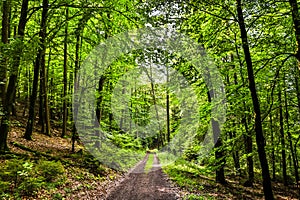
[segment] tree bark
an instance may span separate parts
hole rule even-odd
[[[170,99],[169,90],[170,89],[166,88],[166,107],[167,123],[167,142],[170,143]],[[167,77],[166,75],[167,81],[167,86],[168,88],[169,80],[169,68],[170,67],[166,66],[166,70],[167,74],[166,72]]]
[[[289,0],[289,3],[291,7],[293,23],[294,24],[295,34],[296,39],[297,47],[295,55],[298,61],[298,70],[300,70],[300,17],[299,13],[297,0]]]
[[[25,133],[24,138],[31,141],[32,137],[33,128],[35,117],[35,106],[37,95],[38,83],[40,68],[43,61],[42,60],[45,54],[46,47],[45,42],[46,38],[47,24],[48,3],[48,0],[43,0],[43,8],[42,15],[41,26],[39,34],[40,40],[40,47],[37,54],[34,69],[34,75],[32,91],[30,98],[29,115]]]
[[[300,18],[297,0],[289,0],[290,7],[291,7],[293,23],[294,27],[296,43],[297,47],[296,48],[295,57],[297,58],[298,62],[298,66],[296,74],[296,88],[298,104],[298,110],[300,114],[300,96],[299,83],[299,79],[298,77],[300,73]],[[297,166],[298,164],[297,153],[296,144],[295,146],[295,150],[294,150],[296,157],[295,156],[296,164]],[[298,175],[298,171],[297,169],[297,173]],[[297,184],[298,186],[298,181]]]
[[[249,130],[247,117],[245,113],[242,120],[243,122],[245,127],[246,133],[244,136],[245,146],[245,148],[247,156],[246,160],[247,160],[248,179],[243,185],[246,187],[251,187],[253,186],[254,176],[254,172],[253,157],[252,155],[253,151],[253,145],[252,134],[250,130]],[[244,103],[244,107],[245,111],[247,109],[246,106],[245,101]]]
[[[7,1],[3,1],[2,14],[3,12],[2,19],[2,36],[1,41],[3,45],[2,49],[1,47],[1,52],[4,52],[3,57],[0,61],[0,99],[2,103],[1,106],[2,108],[4,105],[5,97],[6,93],[7,79],[7,58],[6,47],[9,42],[9,18],[10,12],[9,14],[10,6],[10,0],[5,0]]]
[[[296,157],[297,156],[294,150],[293,145],[292,136],[289,129],[289,116],[288,105],[287,92],[285,88],[285,94],[284,92],[285,100],[285,115],[287,127],[288,142],[289,142],[290,149],[292,156],[293,165],[295,176],[296,183],[297,185],[299,184],[299,180],[298,165]]]
[[[8,132],[10,110],[6,110],[6,96],[7,76],[7,58],[5,50],[6,47],[9,42],[8,40],[9,34],[9,13],[10,1],[3,1],[2,14],[3,12],[2,19],[2,36],[1,41],[3,46],[0,51],[5,53],[0,61],[0,96],[1,104],[0,111],[2,118],[2,123],[7,123],[6,127],[1,126],[0,133],[0,152],[4,151],[3,152],[8,150],[7,142],[7,138]]]
[[[299,71],[297,67],[294,68],[296,68],[295,77],[295,87],[297,96],[298,110],[299,115],[300,113],[300,89],[299,85],[300,83],[299,79],[300,75],[300,69]]]
[[[10,113],[12,108],[13,100],[13,96],[15,92],[16,85],[20,61],[23,50],[22,46],[25,29],[27,21],[28,3],[29,0],[23,0],[22,3],[21,13],[19,22],[18,26],[18,30],[17,37],[20,41],[20,45],[17,46],[13,56],[12,68],[10,76],[6,94],[5,97],[4,113],[4,115],[1,120],[0,133],[0,151],[4,151],[8,150],[7,141],[7,137],[9,129],[10,119]]]
[[[64,64],[63,81],[64,86],[63,89],[63,125],[61,137],[64,137],[66,134],[67,129],[68,113],[67,102],[68,104],[67,94],[67,90],[68,82],[67,78],[68,70],[67,61],[68,63],[68,54],[67,56],[68,48],[68,12],[68,8],[66,8],[66,23],[65,30],[64,47]]]
[[[255,125],[256,141],[258,150],[259,158],[261,165],[262,170],[263,186],[264,193],[265,199],[270,200],[274,199],[271,182],[266,154],[264,147],[265,145],[265,139],[263,133],[261,118],[261,114],[260,105],[256,90],[256,85],[254,76],[252,60],[249,47],[247,31],[246,30],[243,13],[242,9],[241,0],[236,0],[237,8],[238,20],[238,24],[239,24],[242,42],[242,46],[244,51],[245,59],[247,67],[248,77],[249,83],[249,87],[251,94],[254,112],[255,112]]]
[[[280,136],[281,146],[282,164],[282,168],[283,182],[286,187],[287,184],[287,171],[286,160],[285,143],[284,125],[283,120],[283,111],[282,107],[281,92],[281,88],[279,88],[278,96],[279,106],[279,113],[280,131]]]
[[[50,129],[51,131],[50,122],[50,115],[48,99],[48,84],[47,73],[45,59],[45,51],[41,59],[41,74],[42,86],[41,84],[42,89],[42,93],[44,112],[44,119],[45,129],[45,133],[47,136],[51,136]]]
[[[102,94],[106,78],[104,77],[106,76],[101,76],[98,83],[98,91],[97,89],[98,95],[99,95],[97,99],[96,116],[95,123],[95,127],[98,128],[100,127],[100,124],[102,116],[102,108],[103,94]],[[100,138],[100,131],[98,130],[96,130],[95,134],[98,139],[95,141],[95,145],[98,149],[99,148],[101,147]]]
[[[271,152],[272,168],[272,176],[273,180],[275,180],[275,176],[276,170],[275,166],[276,162],[275,157],[275,149],[274,145],[275,147],[274,137],[273,128],[272,113],[270,113],[270,124],[271,140],[271,145],[272,147]]]
[[[220,127],[218,121],[217,121],[212,118],[211,117],[212,128],[214,139],[215,144],[214,148],[216,149],[215,154],[216,162],[216,166],[218,166],[216,170],[216,176],[215,178],[216,182],[223,184],[226,184],[225,174],[224,171],[225,161],[224,150],[222,149],[223,143],[222,139],[219,137],[221,132]],[[214,91],[211,91],[207,93],[208,95],[208,101],[211,102],[212,102],[212,98],[214,97]]]
[[[239,151],[237,149],[235,142],[233,142],[232,145],[232,155],[236,172],[239,175],[241,175],[240,161],[239,156]],[[230,139],[233,140],[235,137],[236,139],[236,132],[234,131],[229,131],[228,134]],[[237,77],[236,73],[234,73],[234,74],[234,85],[238,86]],[[230,79],[228,74],[227,76],[227,83],[229,87],[230,85]],[[231,55],[231,60],[233,63],[233,55]],[[235,119],[233,122],[233,126],[235,126]],[[233,66],[233,70],[235,68],[234,64]],[[229,104],[232,106],[232,103]]]
[[[91,14],[90,12],[89,12],[85,14],[78,24],[77,28],[75,31],[76,38],[75,53],[75,58],[74,83],[74,90],[77,90],[78,88],[78,84],[77,75],[79,68],[80,60],[80,56],[81,38],[81,33],[86,23],[90,18]],[[74,123],[73,121],[72,136],[72,152],[75,152],[75,142],[78,138],[78,133],[77,135],[75,123],[77,119],[77,113],[78,111],[75,105],[75,109],[73,111],[73,117]]]
[[[41,125],[41,133],[45,133],[45,127],[44,118],[45,120],[44,113],[45,115],[44,110],[44,104],[43,91],[42,87],[43,89],[43,80],[41,77],[40,81],[39,94],[39,117],[38,124]],[[41,71],[40,73],[42,73]]]

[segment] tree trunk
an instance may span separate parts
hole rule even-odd
[[[223,184],[226,184],[225,176],[224,171],[225,161],[224,150],[222,149],[223,143],[221,138],[219,137],[221,132],[218,121],[217,121],[212,118],[211,117],[212,129],[214,138],[215,146],[214,146],[216,150],[215,153],[216,162],[216,166],[218,166],[216,170],[216,176],[215,178],[216,182]],[[212,98],[214,97],[214,91],[211,91],[207,93],[208,95],[208,101],[211,102],[212,102]]]
[[[74,83],[74,91],[78,89],[78,86],[77,73],[79,69],[79,58],[80,40],[80,32],[76,32],[76,41],[75,56],[75,60]],[[77,106],[74,106],[75,109],[73,111],[73,117],[74,123],[73,121],[72,136],[72,151],[74,154],[75,150],[75,142],[77,138],[76,128],[75,123],[77,119]]]
[[[298,61],[298,70],[300,70],[300,17],[298,7],[297,0],[289,0],[289,3],[291,7],[293,23],[294,24],[295,34],[297,45],[297,49],[295,55]]]
[[[252,157],[253,149],[253,145],[252,134],[250,130],[249,130],[247,117],[246,114],[245,114],[242,120],[244,124],[246,132],[245,136],[244,134],[245,148],[247,156],[246,160],[247,160],[248,178],[248,179],[243,185],[246,187],[252,187],[253,185],[254,177],[254,173],[253,156]],[[244,101],[244,108],[246,111],[246,105]]]
[[[167,141],[169,144],[170,140],[170,99],[169,90],[170,89],[166,88],[166,107],[167,123]],[[167,74],[166,72],[167,83],[166,84],[168,88],[169,80],[169,68],[170,67],[166,66],[166,70]]]
[[[300,112],[300,96],[299,83],[299,79],[298,77],[300,73],[300,18],[298,6],[297,0],[289,0],[289,3],[291,7],[293,23],[294,25],[295,36],[297,48],[295,54],[296,59],[297,57],[298,62],[298,66],[295,79],[296,79],[296,90],[297,94],[298,106],[299,114]],[[297,153],[297,149],[295,144],[295,151],[294,151],[296,156],[295,159],[297,164],[295,165],[298,165]],[[297,173],[298,175],[298,170]],[[298,181],[297,184],[298,186]]]
[[[299,71],[297,67],[296,69],[295,76],[295,87],[297,96],[298,110],[299,116],[300,114],[300,89],[299,84],[300,84],[299,80],[300,74],[300,69]]]
[[[235,168],[236,174],[241,175],[240,173],[240,169],[239,154],[237,150],[235,150],[236,146],[235,148],[235,144],[231,144],[233,145],[232,148],[232,157],[234,162],[234,166]],[[228,133],[230,140],[233,140],[236,136],[236,134],[231,131],[228,132]]]
[[[271,149],[272,147],[271,152],[272,168],[272,177],[274,181],[275,179],[275,174],[276,170],[275,166],[276,162],[275,157],[275,149],[274,145],[275,147],[274,137],[273,128],[272,113],[270,113],[270,124],[271,140]]]
[[[289,130],[289,118],[288,105],[287,92],[285,88],[285,94],[284,92],[285,100],[285,115],[287,127],[287,132],[288,138],[290,149],[292,156],[293,165],[295,176],[296,183],[298,186],[299,182],[299,178],[298,167],[296,160],[296,156],[297,156],[295,152],[293,147],[293,143],[291,134]]]
[[[67,90],[68,82],[67,78],[68,70],[67,61],[68,63],[68,54],[67,56],[68,48],[68,12],[68,8],[66,8],[66,23],[65,30],[64,47],[64,64],[63,81],[64,86],[63,89],[63,125],[61,138],[62,136],[63,138],[66,134],[67,129],[68,113],[67,102],[68,104],[67,94]]]
[[[236,148],[236,145],[234,141],[232,144],[233,145],[232,148],[232,155],[236,172],[239,175],[241,175],[240,163],[239,156],[239,152]],[[234,131],[229,131],[228,134],[230,139],[233,140],[236,136],[236,132]],[[237,76],[235,72],[234,75],[234,84],[237,85],[238,85],[237,78]],[[230,84],[230,79],[228,74],[227,76],[227,81],[228,87]],[[233,55],[231,55],[231,60],[233,63]],[[235,120],[233,123],[233,126],[235,126]],[[234,64],[233,66],[233,70],[235,68]],[[231,102],[230,105],[232,105]]]
[[[95,127],[98,128],[100,124],[102,116],[102,106],[103,94],[102,94],[104,86],[105,80],[106,79],[105,76],[101,76],[98,83],[98,91],[97,91],[99,96],[98,96],[97,100],[96,115]],[[100,141],[100,131],[98,130],[96,130],[95,134],[99,139],[95,142],[95,146],[98,148],[102,147],[101,146]]]
[[[51,136],[50,129],[51,129],[50,124],[50,114],[49,110],[48,95],[48,88],[47,83],[48,83],[46,66],[45,59],[45,50],[43,56],[42,54],[41,63],[41,74],[42,86],[41,84],[42,89],[42,93],[44,112],[44,121],[43,119],[45,126],[45,133],[47,136]]]
[[[262,127],[261,116],[260,106],[256,90],[256,86],[253,69],[252,62],[251,54],[250,53],[247,33],[245,25],[243,13],[242,9],[241,0],[236,0],[237,6],[237,11],[240,30],[242,42],[242,46],[244,51],[245,59],[247,66],[249,85],[250,90],[252,99],[253,107],[255,114],[255,125],[256,141],[258,149],[258,152],[262,170],[263,186],[264,193],[265,199],[270,200],[274,199],[271,182],[266,154],[264,147],[265,145],[265,140]]]
[[[35,118],[35,104],[37,96],[38,82],[40,69],[42,62],[42,58],[44,57],[46,48],[45,42],[46,36],[47,22],[48,4],[48,0],[43,0],[43,7],[41,25],[39,36],[40,38],[40,48],[39,48],[35,63],[34,70],[34,75],[32,91],[30,98],[29,115],[26,129],[24,137],[25,139],[30,140],[32,139],[32,135],[34,122]]]
[[[287,184],[287,171],[286,160],[285,143],[284,127],[283,120],[283,111],[282,107],[281,92],[281,88],[279,88],[278,96],[279,106],[279,113],[280,131],[280,137],[281,145],[282,163],[282,168],[283,182],[286,187]]]
[[[0,97],[1,103],[0,112],[2,117],[2,121],[3,125],[6,124],[5,127],[1,125],[0,134],[0,152],[8,151],[7,140],[8,133],[10,112],[11,111],[6,108],[6,96],[7,74],[7,54],[5,51],[6,45],[8,44],[9,30],[9,13],[10,1],[3,1],[2,14],[3,12],[2,19],[2,35],[1,42],[4,44],[1,44],[5,47],[1,47],[1,52],[4,52],[4,55],[0,61]]]
[[[85,24],[89,19],[90,17],[90,13],[86,13],[80,21],[75,32],[76,37],[75,54],[75,60],[74,83],[74,90],[76,90],[78,89],[78,85],[79,83],[77,79],[77,75],[79,68],[80,60],[80,56],[81,38],[81,32],[84,28]],[[76,105],[75,108],[73,111],[73,117],[74,123],[73,121],[72,139],[72,152],[75,152],[75,142],[78,138],[78,133],[77,135],[75,123],[77,119],[77,114],[78,110]]]
[[[43,80],[41,77],[40,81],[39,94],[39,117],[38,124],[41,125],[41,133],[45,133],[45,127],[44,118],[45,120],[44,113],[44,104],[43,99],[44,101],[43,94]]]
[[[0,133],[0,151],[3,151],[8,150],[7,143],[7,137],[9,129],[10,119],[10,114],[12,107],[13,100],[13,96],[15,91],[17,79],[21,56],[23,51],[22,47],[24,34],[27,21],[28,3],[29,0],[23,0],[22,3],[21,14],[18,26],[18,32],[17,36],[20,41],[20,45],[16,46],[16,50],[12,56],[13,56],[12,68],[10,76],[6,94],[5,97],[5,102],[4,111],[4,115],[1,120]]]
[[[293,22],[295,31],[295,35],[297,47],[295,55],[298,61],[298,68],[296,78],[296,88],[298,104],[299,114],[300,112],[300,98],[299,83],[299,79],[298,77],[300,73],[300,18],[298,6],[297,0],[289,0],[289,3],[291,7],[292,15]],[[296,145],[295,143],[294,151],[296,156],[295,159],[298,166],[297,151]],[[299,139],[300,137],[300,136],[298,137]]]
[[[0,61],[0,93],[1,107],[3,107],[5,99],[7,82],[7,58],[6,47],[9,42],[8,37],[9,39],[9,17],[10,13],[9,12],[10,4],[10,0],[6,0],[8,1],[3,1],[2,14],[3,12],[2,19],[2,36],[1,41],[3,45],[3,47],[1,47],[1,52],[4,52],[4,56],[3,57]]]
[[[161,126],[158,110],[156,102],[155,86],[152,80],[153,80],[152,67],[151,63],[150,65],[150,74],[147,73],[149,80],[151,80],[151,84],[150,82],[151,88],[151,94],[153,101],[153,102],[155,109],[156,117],[158,121],[159,134],[158,139],[158,145],[162,147],[163,147],[164,143],[162,129],[161,131]]]

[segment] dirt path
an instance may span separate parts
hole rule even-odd
[[[117,186],[110,192],[106,199],[109,200],[174,200],[181,199],[176,188],[172,187],[170,183],[167,179],[167,176],[163,173],[161,168],[159,164],[159,161],[156,155],[154,155],[153,166],[149,173],[144,173],[144,168],[148,159],[148,154],[145,157],[121,183]]]

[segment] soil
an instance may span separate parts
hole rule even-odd
[[[127,175],[123,181],[118,184],[115,188],[113,188],[106,198],[108,200],[173,200],[182,199],[179,194],[180,193],[176,187],[172,186],[172,183],[168,180],[167,176],[163,172],[159,163],[158,157],[154,153],[154,157],[152,169],[147,173],[144,172],[144,168],[148,159],[148,153],[143,160]]]

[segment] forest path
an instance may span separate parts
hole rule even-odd
[[[159,163],[159,160],[156,154],[154,154],[153,159],[153,164],[151,169],[148,173],[143,171],[149,158],[149,153],[144,158],[132,171],[132,172],[127,175],[124,180],[111,191],[108,195],[106,199],[109,200],[174,200],[181,199],[177,188],[174,188],[168,180],[167,175],[163,173]]]

